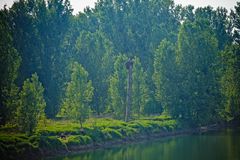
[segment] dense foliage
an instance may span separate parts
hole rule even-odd
[[[240,28],[239,22],[240,12],[240,3],[236,4],[235,9],[230,12],[223,8],[215,9],[208,7],[194,9],[193,6],[182,7],[174,4],[173,0],[99,0],[94,9],[86,8],[83,13],[73,15],[69,0],[21,0],[15,3],[8,9],[4,8],[0,12],[0,68],[1,72],[0,93],[0,123],[3,125],[15,119],[21,123],[21,118],[14,118],[20,113],[24,115],[32,114],[29,119],[37,118],[35,112],[37,108],[44,109],[47,118],[54,119],[58,114],[66,118],[78,120],[82,123],[92,112],[92,116],[108,116],[120,119],[124,118],[126,102],[127,72],[125,63],[129,57],[134,57],[131,116],[132,120],[144,115],[160,114],[163,112],[182,122],[188,122],[192,127],[226,120],[239,119],[240,115],[240,104],[239,100],[240,86],[240,50],[239,46]],[[30,132],[38,125],[34,122],[28,130]],[[37,73],[39,81],[36,75],[28,79],[33,73]],[[28,92],[31,98],[25,96]],[[109,129],[105,132],[113,133]]]
[[[66,95],[63,104],[61,108],[60,115],[64,117],[65,116],[75,120],[79,121],[82,127],[82,123],[88,118],[90,110],[90,105],[88,104],[92,101],[93,91],[92,82],[88,80],[88,74],[86,70],[79,64],[76,62],[72,64],[72,66],[71,81],[67,83]]]
[[[18,126],[21,131],[23,131],[28,134],[32,134],[36,127],[39,123],[39,121],[44,120],[45,116],[44,112],[46,105],[46,103],[43,97],[44,88],[43,87],[41,83],[39,82],[37,74],[33,74],[31,78],[25,80],[21,91],[19,94],[19,102],[17,110],[17,118]]]
[[[160,132],[163,134],[171,134],[172,132],[177,130],[177,124],[175,120],[173,120],[167,116],[157,116],[150,119],[145,119],[133,121],[127,123],[122,121],[111,119],[104,118],[92,119],[88,119],[86,123],[83,124],[84,129],[84,133],[82,133],[81,126],[78,122],[66,121],[57,121],[47,120],[45,127],[37,127],[37,134],[29,136],[22,134],[11,134],[12,127],[6,126],[0,129],[0,148],[1,158],[6,159],[17,159],[16,158],[30,159],[35,156],[39,156],[38,157],[50,155],[54,153],[59,155],[61,150],[64,153],[68,152],[75,151],[77,147],[83,147],[83,145],[87,145],[91,146],[92,143],[98,144],[98,148],[102,142],[106,143],[109,141],[119,141],[120,139],[124,139],[132,141],[138,140],[146,136]],[[63,132],[66,137],[62,138],[60,136]]]

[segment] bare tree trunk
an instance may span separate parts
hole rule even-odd
[[[132,99],[132,65],[130,65],[128,69],[128,75],[127,94],[126,103],[126,107],[125,120],[126,122],[129,121],[130,117],[130,112],[132,100],[131,97]]]
[[[81,119],[80,122],[80,129],[83,130],[83,123]]]

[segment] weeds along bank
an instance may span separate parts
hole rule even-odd
[[[0,137],[0,155],[6,159],[27,158],[36,158],[36,155],[41,156],[53,155],[61,152],[62,153],[85,149],[94,148],[98,145],[104,145],[104,143],[113,142],[118,140],[129,139],[133,139],[138,136],[143,135],[148,135],[160,133],[166,133],[174,131],[178,128],[176,121],[171,119],[170,117],[163,116],[160,116],[148,119],[135,120],[127,123],[119,120],[109,119],[91,119],[86,122],[81,130],[80,124],[68,121],[47,121],[45,126],[39,126],[34,134],[30,136],[23,134],[17,133],[13,126],[6,126],[1,128]]]

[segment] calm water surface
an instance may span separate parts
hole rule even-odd
[[[105,149],[93,151],[77,154],[54,158],[54,160],[240,160],[240,128],[234,130],[230,129],[226,129],[222,131],[208,133],[195,135],[178,136],[178,137],[163,138],[159,140],[153,140],[136,144],[127,145]]]

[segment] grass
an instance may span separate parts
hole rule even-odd
[[[1,130],[0,137],[0,154],[2,158],[7,159],[16,159],[15,155],[16,156],[19,158],[23,158],[27,153],[33,153],[31,154],[38,152],[39,144],[37,136],[35,135],[29,137],[23,134],[15,133],[3,133]]]
[[[25,155],[29,153],[39,153],[44,150],[50,151],[65,150],[71,149],[72,146],[85,145],[95,143],[117,140],[124,138],[133,138],[137,135],[142,134],[148,134],[173,131],[177,128],[177,124],[175,120],[168,116],[156,116],[154,117],[144,117],[140,119],[131,121],[127,123],[123,121],[107,118],[92,118],[86,121],[83,126],[83,131],[81,128],[79,123],[71,121],[61,120],[56,121],[52,120],[46,120],[45,125],[39,125],[34,135],[30,136],[16,132],[16,126],[9,126],[1,127],[0,132],[0,153],[3,157],[11,155]]]
[[[158,116],[149,118],[144,118],[137,120],[131,121],[127,123],[123,121],[107,118],[89,119],[83,126],[84,129],[82,131],[79,123],[70,121],[57,121],[47,120],[46,126],[42,126],[37,129],[37,132],[42,136],[54,136],[65,145],[69,147],[72,145],[83,145],[90,144],[95,142],[99,142],[115,140],[129,137],[133,137],[137,134],[148,134],[162,132],[167,132],[172,131],[177,128],[177,124],[175,120],[173,120],[168,116]],[[64,135],[64,138],[60,138],[61,135]]]

